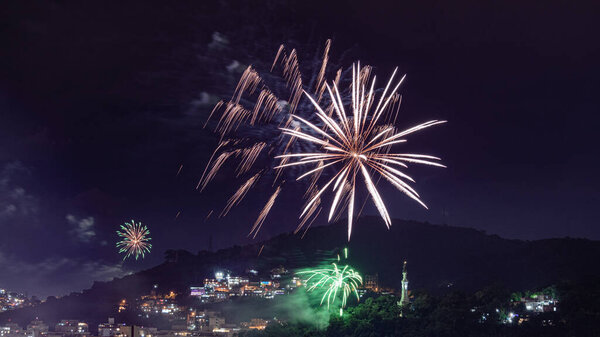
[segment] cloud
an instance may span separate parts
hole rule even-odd
[[[112,263],[99,260],[89,260],[81,258],[55,257],[46,258],[40,261],[32,262],[25,261],[13,256],[0,252],[0,268],[3,272],[2,281],[4,287],[16,291],[29,291],[42,296],[66,294],[72,291],[88,288],[96,281],[108,281],[132,273],[123,267],[123,262]]]
[[[98,249],[103,243],[96,247],[90,247],[89,243],[101,236],[96,219],[91,216],[78,217],[60,209],[61,203],[50,197],[30,192],[37,185],[30,169],[17,161],[0,165],[0,227],[3,231],[0,235],[0,285],[13,291],[25,292],[44,297],[50,295],[62,295],[88,288],[96,281],[108,281],[116,277],[121,277],[130,273],[121,262],[115,262],[102,258],[97,259],[96,256],[104,256]],[[81,247],[81,243],[89,245]]]
[[[37,199],[27,192],[25,188],[21,186],[22,180],[30,175],[30,171],[17,161],[6,164],[0,171],[0,220],[5,219],[11,219],[18,216],[23,217],[31,217],[37,214],[38,210],[38,204]]]
[[[69,224],[74,227],[69,232],[74,238],[81,242],[85,243],[89,243],[96,235],[94,228],[94,218],[90,217],[79,219],[71,214],[67,214],[66,218]]]
[[[31,171],[18,161],[13,161],[0,166],[0,227],[2,230],[2,235],[0,235],[0,249],[11,250],[13,253],[17,251],[25,251],[31,248],[21,243],[37,239],[36,233],[39,233],[40,225],[39,219],[40,205],[38,198],[30,193],[25,186],[31,186]],[[16,241],[14,238],[20,238]]]
[[[109,264],[96,261],[88,261],[81,264],[82,272],[83,273],[90,276],[95,281],[107,281],[111,280],[116,277],[121,277],[132,273],[123,269],[123,262],[113,264]]]

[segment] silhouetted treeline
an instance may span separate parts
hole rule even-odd
[[[332,313],[328,327],[322,329],[306,324],[272,324],[263,331],[251,331],[240,334],[241,337],[309,336],[322,337],[363,336],[457,337],[506,336],[598,336],[600,331],[600,278],[595,278],[576,283],[562,283],[555,287],[560,302],[557,312],[533,313],[521,314],[520,318],[527,318],[519,324],[518,317],[511,322],[507,321],[507,312],[524,312],[522,305],[515,301],[505,288],[495,285],[471,294],[455,291],[442,296],[433,296],[424,291],[414,294],[412,302],[408,308],[401,309],[397,304],[398,298],[391,296],[382,296],[367,299],[353,307],[346,309],[343,317]]]

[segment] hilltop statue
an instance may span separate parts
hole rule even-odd
[[[407,276],[407,261],[404,261],[403,266],[403,271],[402,273],[403,277],[401,282],[402,284],[401,297],[400,301],[397,302],[398,306],[402,309],[408,304],[409,304],[408,285],[409,282]],[[401,310],[400,317],[402,317],[402,312]]]

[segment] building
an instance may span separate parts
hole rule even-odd
[[[228,275],[227,278],[227,283],[228,287],[232,288],[234,287],[238,287],[248,283],[249,281],[250,280],[246,277],[236,276],[232,276]]]
[[[5,311],[22,308],[31,304],[33,302],[28,299],[26,295],[14,292],[10,292],[4,289],[0,289],[0,312]]]
[[[288,270],[283,267],[284,266],[279,266],[279,267],[271,269],[270,273],[271,279],[279,279],[283,276],[287,274],[288,274]]]
[[[42,321],[37,319],[30,322],[27,327],[26,332],[27,337],[39,337],[43,335],[41,334],[46,334],[49,330],[49,326]]]
[[[402,286],[401,299],[399,305],[403,306],[409,303],[408,287],[407,268],[407,263],[408,262],[404,261],[402,274],[403,274],[402,282]]]
[[[371,291],[375,292],[379,291],[378,274],[373,274],[375,275],[365,275],[364,282],[364,288]]]
[[[118,304],[117,306],[119,314],[120,313],[124,311],[127,310],[128,304],[126,299],[122,299]]]
[[[557,311],[558,304],[557,300],[547,295],[538,295],[534,298],[524,299],[521,301],[524,303],[526,310],[538,313],[547,312]]]
[[[156,336],[157,332],[157,328],[151,328],[140,326],[134,326],[129,325],[121,327],[121,333],[122,331],[124,337],[151,337]]]
[[[66,336],[83,335],[89,335],[89,331],[88,324],[84,322],[77,320],[62,320],[55,325],[54,331],[62,334]]]
[[[25,337],[25,331],[19,326],[15,323],[7,323],[3,326],[0,326],[0,337]]]
[[[99,324],[98,329],[98,336],[101,337],[123,337],[124,335],[122,329],[124,326],[124,324],[115,324],[114,318],[109,318],[107,323],[103,323]]]
[[[213,331],[216,329],[220,328],[225,325],[225,320],[223,317],[215,315],[209,315],[208,320],[208,327],[209,331]]]
[[[264,330],[268,324],[269,322],[266,320],[258,318],[252,318],[248,327],[249,329],[258,330]]]
[[[195,296],[200,297],[206,294],[205,288],[203,287],[194,286],[190,287],[190,296]]]
[[[287,288],[294,289],[298,287],[302,286],[302,280],[301,278],[297,276],[293,276],[290,281]]]
[[[224,280],[225,278],[225,273],[222,271],[218,271],[216,272],[215,273],[215,277],[216,281],[220,282]]]

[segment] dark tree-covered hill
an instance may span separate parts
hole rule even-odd
[[[114,314],[115,304],[124,297],[131,302],[140,295],[147,294],[154,284],[158,284],[160,292],[175,291],[186,294],[190,286],[199,285],[216,270],[225,269],[235,274],[243,274],[249,269],[256,269],[265,276],[274,267],[283,266],[290,270],[314,265],[333,259],[345,246],[350,248],[349,262],[363,274],[379,274],[380,285],[399,289],[403,261],[408,261],[410,288],[439,293],[452,289],[471,291],[480,289],[492,283],[501,284],[512,290],[532,289],[567,280],[578,280],[598,274],[600,257],[600,242],[583,239],[566,238],[531,241],[509,240],[473,229],[397,220],[388,232],[376,217],[363,217],[355,224],[351,242],[346,239],[346,225],[343,221],[337,224],[312,228],[304,235],[282,234],[264,242],[243,246],[236,246],[214,252],[202,251],[196,254],[181,250],[170,250],[165,253],[165,262],[153,268],[108,282],[97,282],[90,289],[57,299],[50,298],[39,306],[0,314],[0,322],[10,319],[24,325],[35,316],[52,323],[64,318],[88,320],[93,326]]]

